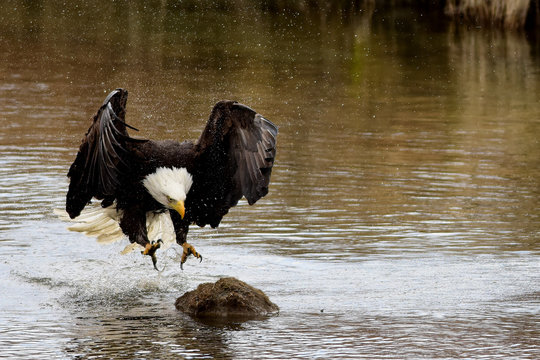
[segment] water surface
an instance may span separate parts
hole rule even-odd
[[[257,9],[175,8],[171,2],[75,2],[66,6],[10,0],[0,16],[0,272],[2,278],[0,308],[0,352],[9,358],[204,358],[235,359],[270,358],[538,358],[540,354],[540,221],[538,212],[540,188],[540,63],[526,35],[462,29],[439,21],[434,23],[412,11],[366,12],[345,19],[292,13],[273,15]],[[193,259],[180,272],[178,255],[172,248],[159,257],[166,270],[158,274],[140,254],[119,255],[126,243],[100,247],[93,239],[66,231],[51,209],[62,207],[67,187],[66,173],[91,117],[109,91],[120,86],[130,90],[127,118],[143,138],[197,139],[215,102],[229,97],[249,105],[279,125],[278,152],[269,195],[252,207],[242,202],[227,215],[218,230],[193,228],[189,237],[205,259],[200,265]],[[244,323],[210,324],[196,321],[175,311],[174,300],[200,283],[232,275],[265,291],[281,309],[279,316]]]

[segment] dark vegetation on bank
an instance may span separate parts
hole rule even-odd
[[[224,11],[242,8],[252,8],[262,10],[270,15],[285,12],[294,12],[302,15],[341,16],[345,18],[360,14],[371,16],[378,11],[411,9],[421,12],[425,15],[435,17],[442,21],[447,18],[462,24],[478,27],[491,27],[515,30],[525,29],[530,30],[537,29],[540,25],[540,0],[487,0],[483,1],[469,0],[397,0],[393,1],[381,0],[336,0],[332,1],[318,0],[208,0],[204,1],[192,0],[162,0],[169,9],[180,9],[195,11],[204,8],[211,8]]]
[[[491,28],[509,30],[525,30],[530,33],[540,33],[540,0],[391,0],[254,0],[112,0],[113,7],[130,7],[135,6],[145,12],[151,9],[160,9],[175,12],[199,12],[205,10],[224,11],[237,11],[248,16],[253,15],[255,20],[256,15],[273,16],[285,14],[299,16],[306,16],[318,18],[322,21],[338,17],[346,21],[359,16],[373,18],[382,13],[413,12],[423,18],[429,17],[431,22],[447,23],[449,21],[472,28]],[[54,3],[44,0],[26,1],[22,0],[7,0],[12,7],[21,7],[38,14],[41,9]],[[77,1],[72,4],[68,2],[55,7],[62,11],[73,6],[77,7]]]

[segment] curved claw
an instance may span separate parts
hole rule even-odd
[[[199,258],[200,260],[199,262],[201,263],[203,258],[202,255],[199,254]],[[182,271],[183,269],[183,264],[185,261],[184,262],[180,262],[180,267]]]
[[[157,264],[157,258],[155,254],[155,253],[151,255],[152,262],[154,267],[156,271],[160,272],[164,269],[160,270],[158,269]]]
[[[157,263],[156,250],[160,248],[161,244],[163,243],[161,239],[159,239],[159,240],[148,243],[143,251],[141,251],[142,254],[151,256],[152,262],[154,267],[158,272],[160,271],[157,267]]]
[[[181,258],[180,267],[182,271],[183,269],[183,263],[185,263],[189,255],[194,255],[195,257],[200,259],[200,262],[202,262],[202,255],[199,254],[192,245],[186,242],[182,244],[183,249],[183,253]]]

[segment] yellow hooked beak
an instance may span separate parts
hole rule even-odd
[[[183,219],[185,215],[185,211],[184,202],[182,201],[178,201],[176,202],[171,204],[173,209],[177,211],[180,215],[182,219]]]

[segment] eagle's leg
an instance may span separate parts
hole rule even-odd
[[[186,242],[185,241],[182,245],[183,250],[183,254],[182,254],[180,266],[183,271],[183,264],[186,261],[188,256],[191,255],[195,256],[195,257],[200,259],[200,262],[202,262],[202,255],[199,254],[192,245]]]
[[[159,271],[156,264],[157,264],[156,250],[160,248],[162,241],[160,240],[150,243],[147,236],[146,221],[146,212],[138,207],[132,207],[124,209],[124,213],[120,222],[120,226],[122,230],[129,238],[130,242],[134,243],[135,242],[144,247],[144,250],[140,252],[151,257],[154,268]]]
[[[158,272],[159,270],[156,265],[157,263],[157,258],[155,254],[157,249],[159,249],[161,245],[162,241],[161,239],[158,240],[154,242],[153,240],[151,243],[147,243],[144,250],[140,252],[144,255],[147,255],[151,256],[152,262],[154,267]]]
[[[189,255],[192,255],[200,259],[200,262],[202,262],[202,255],[199,254],[192,245],[186,242],[187,234],[189,230],[189,222],[186,221],[176,212],[171,211],[170,214],[175,230],[177,243],[182,246],[183,250],[180,266],[183,271],[183,265],[186,261]]]

